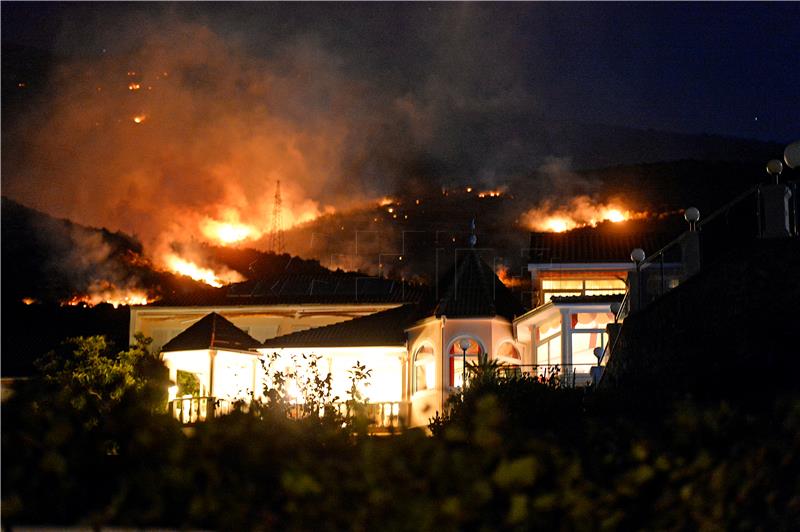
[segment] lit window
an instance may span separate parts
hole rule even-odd
[[[557,315],[535,327],[535,332],[534,336],[536,349],[536,364],[545,366],[561,364],[561,314]]]
[[[459,344],[463,338],[459,338],[451,343],[449,351],[450,383],[450,387],[460,387],[463,385],[464,365],[464,352]],[[477,363],[479,355],[483,354],[483,349],[477,341],[471,338],[466,338],[470,343],[469,347],[466,351],[466,363],[468,368],[470,363]]]
[[[515,346],[510,342],[504,342],[499,346],[495,356],[498,358],[511,358],[519,360],[521,356],[519,352]]]
[[[435,388],[435,360],[433,348],[429,346],[423,346],[417,350],[414,359],[414,380],[412,388],[412,393]]]
[[[537,346],[537,365],[544,365],[544,366],[561,364],[561,335],[559,333]]]
[[[626,290],[626,284],[624,280],[618,276],[613,277],[582,279],[542,279],[541,284],[542,296],[542,300],[545,304],[555,296],[561,297],[570,296],[590,296],[623,294]]]
[[[591,366],[597,366],[597,359],[593,352],[596,347],[604,348],[607,342],[606,334],[602,332],[577,331],[572,333],[572,363],[575,374],[589,374]]]
[[[585,288],[588,290],[604,289],[609,290],[626,290],[626,285],[624,280],[614,278],[616,279],[608,279],[596,280],[587,279],[585,282]]]
[[[545,279],[547,280],[542,280],[542,288],[546,290],[583,290],[583,281],[579,279],[577,280],[549,280]]]

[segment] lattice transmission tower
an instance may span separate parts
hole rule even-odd
[[[277,254],[281,254],[285,253],[285,244],[282,215],[282,204],[280,192],[280,182],[278,179],[276,186],[271,224],[269,246],[269,251]]]

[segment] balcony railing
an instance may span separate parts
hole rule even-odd
[[[400,429],[407,424],[409,413],[409,403],[398,401],[387,401],[362,404],[355,408],[346,402],[338,402],[333,405],[341,416],[350,417],[357,415],[362,415],[368,420],[368,427],[371,432],[381,432]],[[303,404],[295,404],[290,409],[289,416],[293,418],[299,418],[308,414]],[[321,410],[320,414],[325,413]]]
[[[177,398],[169,402],[168,409],[171,414],[183,424],[189,425],[205,421],[213,417],[226,414],[230,412],[232,406],[230,402],[224,399],[207,396],[208,397],[194,397]]]
[[[573,364],[563,365],[559,364],[547,365],[532,364],[532,365],[523,364],[521,365],[504,365],[499,368],[500,375],[504,377],[523,376],[533,377],[537,378],[541,381],[556,384],[559,386],[570,387],[584,386],[593,383],[592,369],[597,364]]]
[[[747,242],[760,238],[763,232],[761,185],[746,190],[738,196],[697,223],[696,232],[685,232],[671,242],[644,259],[639,266],[640,275],[639,290],[635,296],[637,301],[632,301],[630,290],[626,296],[619,318],[624,319],[633,307],[642,308],[681,284],[694,274],[702,264],[710,264],[726,256],[736,247],[744,247]],[[792,194],[787,216],[791,236],[798,236],[798,211],[796,194]],[[796,193],[798,188],[795,182],[785,184]],[[696,255],[694,265],[690,257],[692,253]],[[694,253],[688,250],[696,246]]]
[[[232,403],[228,400],[211,397],[186,397],[175,399],[169,402],[168,407],[170,413],[183,424],[190,425],[205,421],[214,417],[230,413],[233,409]],[[408,420],[409,406],[408,402],[392,401],[362,404],[358,408],[358,414],[366,417],[369,430],[376,432],[395,430],[402,428]],[[303,404],[293,404],[286,414],[290,417],[296,419],[306,416],[307,412]],[[355,411],[345,402],[338,402],[333,405],[341,415],[348,417],[355,415]],[[242,407],[247,408],[246,402]]]

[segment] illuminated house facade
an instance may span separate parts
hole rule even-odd
[[[338,290],[334,274],[328,280],[290,278],[271,285],[268,295],[254,283],[234,287],[218,304],[136,307],[131,312],[131,335],[138,331],[154,338],[176,386],[171,390],[173,411],[185,421],[198,421],[208,415],[209,399],[226,404],[260,394],[266,374],[262,362],[275,356],[279,368],[310,355],[318,356],[321,374],[332,373],[334,394],[345,400],[350,384],[348,371],[358,362],[372,371],[365,391],[376,426],[424,426],[437,411],[441,412],[448,397],[463,386],[464,366],[484,354],[516,371],[546,376],[557,372],[563,383],[581,385],[590,382],[591,367],[598,364],[593,351],[607,343],[606,325],[615,319],[610,307],[624,295],[631,247],[658,246],[660,242],[639,234],[576,230],[565,234],[533,233],[529,269],[533,283],[532,311],[527,312],[475,249],[456,250],[452,267],[428,293],[387,279],[363,278]]]
[[[611,307],[616,303],[620,303],[627,289],[628,275],[635,267],[630,257],[632,250],[639,247],[654,252],[670,240],[670,231],[657,232],[637,230],[637,222],[627,222],[623,224],[606,223],[594,228],[583,228],[561,233],[548,232],[532,233],[528,269],[531,276],[532,298],[531,311],[515,319],[515,337],[530,349],[531,363],[540,368],[547,368],[559,364],[560,378],[571,384],[579,385],[591,382],[591,368],[597,365],[596,348],[604,349],[609,341],[605,327],[616,319]]]

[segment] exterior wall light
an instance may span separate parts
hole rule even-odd
[[[784,161],[788,167],[794,169],[800,167],[800,139],[787,146],[784,152]]]
[[[700,218],[700,211],[694,207],[690,207],[685,210],[684,216],[685,220],[689,223],[689,231],[696,231],[696,224]]]

